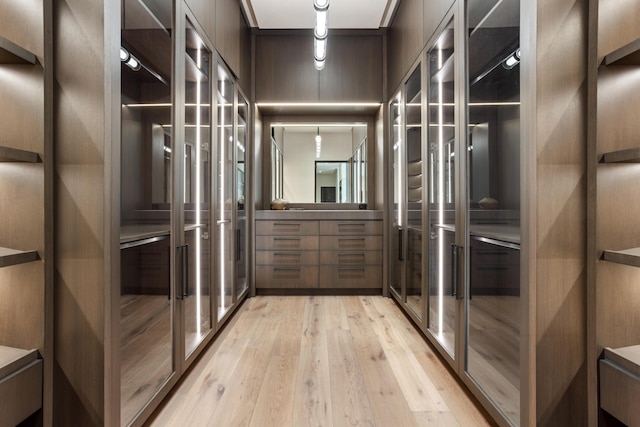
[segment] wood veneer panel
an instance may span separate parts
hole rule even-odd
[[[382,102],[383,76],[383,65],[382,61],[383,45],[383,37],[379,35],[356,35],[350,36],[329,34],[327,42],[327,58],[325,68],[319,72],[319,101],[324,102]]]
[[[236,76],[240,73],[240,44],[243,19],[241,14],[240,3],[236,0],[216,0],[215,19],[215,38],[214,43],[218,51]]]
[[[43,1],[30,0],[17,2],[11,1],[6,1],[0,2],[0,36],[6,39],[41,58],[45,57],[44,56]]]
[[[394,19],[389,30],[388,37],[388,94],[391,94],[400,83],[404,75],[416,59],[424,46],[423,15],[423,9],[424,5],[422,0],[403,0],[399,5]]]
[[[255,63],[256,77],[255,98],[256,102],[319,102],[318,85],[318,73],[313,64],[313,38],[310,33],[308,36],[294,35],[257,35],[256,40],[256,56]]]
[[[599,38],[598,43],[598,56],[601,58],[610,53],[626,45],[634,40],[640,39],[640,28],[637,24],[640,20],[640,3],[634,0],[598,0],[599,5],[598,18],[598,34]]]
[[[215,12],[216,2],[209,0],[186,0],[185,2],[210,40],[214,40],[216,35],[215,30],[216,19]]]
[[[524,271],[534,283],[524,283],[524,289],[534,289],[534,299],[523,301],[535,311],[527,319],[535,319],[530,331],[535,331],[535,363],[529,364],[529,369],[535,369],[534,389],[525,382],[523,398],[527,401],[529,391],[535,392],[535,408],[531,408],[537,425],[586,425],[586,411],[575,411],[587,402],[586,347],[587,334],[586,323],[586,163],[585,148],[587,121],[586,115],[588,3],[568,0],[550,2],[537,2],[534,33],[536,50],[532,57],[536,60],[535,92],[524,92],[523,105],[530,103],[535,110],[534,132],[527,133],[528,110],[524,110],[524,145],[535,144],[536,152],[532,158],[523,152],[524,190],[523,211],[533,204],[535,216],[528,219],[528,211],[523,217],[535,224],[535,228],[523,227],[522,246],[533,245],[523,252],[526,257]],[[520,66],[524,78],[530,77],[526,59]],[[525,45],[522,52],[525,59],[530,45]],[[534,162],[535,172],[531,175],[530,162]],[[562,62],[562,68],[547,65]],[[535,269],[534,274],[528,274],[527,269]],[[532,422],[530,417],[524,424]]]

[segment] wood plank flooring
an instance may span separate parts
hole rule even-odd
[[[414,328],[391,299],[375,296],[262,296],[248,299],[222,332],[175,388],[148,422],[148,426],[257,426],[261,427],[304,426],[491,426],[495,425]]]

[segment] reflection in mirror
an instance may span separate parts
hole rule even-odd
[[[367,181],[367,123],[280,123],[271,125],[271,198],[283,198],[292,203],[366,203]],[[331,180],[331,184],[322,184]]]
[[[337,203],[348,203],[351,198],[350,189],[350,179],[349,162],[345,161],[329,161],[327,162],[315,161],[315,202],[328,203],[326,202]]]

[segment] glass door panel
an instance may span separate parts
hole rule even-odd
[[[469,0],[468,5],[469,24],[468,93],[467,178],[470,255],[467,309],[466,370],[475,382],[514,426],[520,422],[519,362],[520,346],[520,288],[519,271],[520,249],[520,111],[519,38],[520,0],[485,1]]]
[[[237,236],[236,247],[236,285],[237,297],[240,297],[248,288],[248,274],[247,251],[248,246],[247,225],[247,214],[245,201],[247,185],[246,180],[246,169],[245,165],[246,155],[246,149],[248,141],[249,105],[245,98],[238,92],[237,136],[236,145],[236,206],[237,210],[236,217]]]
[[[422,216],[423,182],[422,141],[422,89],[421,66],[419,65],[413,72],[405,84],[406,140],[406,186],[407,202],[406,225],[407,230],[406,285],[406,305],[421,319],[423,311],[422,284]]]
[[[455,338],[457,305],[452,284],[453,253],[456,249],[455,180],[455,130],[454,107],[455,103],[454,80],[454,25],[452,21],[444,31],[434,46],[428,53],[429,78],[428,111],[428,133],[429,177],[428,181],[429,201],[429,280],[428,328],[451,357],[455,356]]]
[[[172,0],[160,0],[154,3],[153,12],[136,0],[124,0],[121,27],[121,202],[120,250],[121,255],[120,300],[120,369],[121,425],[128,425],[167,382],[176,368],[173,362],[174,345],[172,276],[174,272],[172,260],[174,237],[171,231],[172,203],[172,164],[173,140],[171,132],[172,116],[172,27]]]
[[[186,251],[188,251],[188,281],[183,291],[185,358],[189,356],[212,328],[211,311],[210,225],[211,185],[210,161],[211,131],[211,66],[210,61],[211,53],[206,47],[190,22],[187,19],[186,34],[185,73],[185,143],[183,197]]]
[[[218,65],[217,104],[217,182],[215,214],[216,226],[216,235],[214,249],[216,255],[217,275],[216,280],[217,306],[218,320],[222,319],[232,306],[234,297],[233,290],[235,277],[234,270],[237,256],[235,250],[236,231],[233,224],[234,182],[235,169],[234,156],[235,147],[234,140],[234,84],[224,66]]]
[[[392,228],[391,233],[390,288],[400,297],[402,293],[401,288],[403,272],[404,258],[403,243],[403,187],[403,148],[402,137],[403,133],[402,112],[402,97],[400,91],[390,103],[390,127],[391,137],[392,159],[391,183],[390,188],[392,193],[391,198],[393,202],[392,211]]]

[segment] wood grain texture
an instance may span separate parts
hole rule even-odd
[[[396,88],[400,85],[404,76],[407,71],[418,57],[423,48],[425,43],[424,36],[423,23],[425,3],[421,0],[405,0],[400,3],[395,16],[388,33],[388,80],[387,93],[393,93]]]
[[[148,426],[192,425],[283,427],[312,425],[335,426],[416,426],[420,425],[467,426],[483,426],[496,425],[479,407],[425,341],[414,341],[416,332],[392,300],[381,297],[261,297],[247,300],[222,336],[208,349],[148,422]],[[441,403],[431,408],[412,411],[403,388],[411,376],[418,376],[426,385],[422,398]]]

